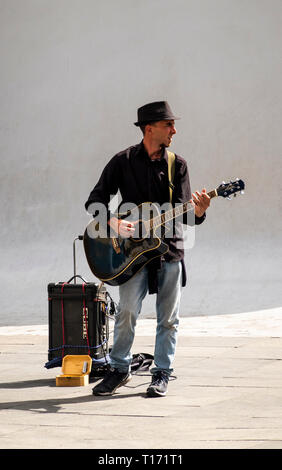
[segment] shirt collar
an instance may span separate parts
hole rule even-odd
[[[140,147],[140,152],[151,161],[151,160],[144,145],[143,141],[143,139],[139,145]],[[160,159],[154,160],[156,161],[160,161],[165,160],[167,164],[168,162],[168,156],[166,148],[164,148],[162,153]]]

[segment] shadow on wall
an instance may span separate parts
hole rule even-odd
[[[281,307],[282,303],[281,285],[279,281],[270,283],[258,282],[249,282],[239,281],[232,285],[228,283],[220,282],[215,286],[213,282],[203,281],[200,286],[197,282],[192,280],[187,287],[183,289],[180,315],[184,317],[192,316],[236,314],[257,311],[274,308]],[[154,300],[146,298],[143,304],[142,313],[142,318],[155,318],[154,307]]]
[[[278,268],[280,248],[276,246],[275,251],[272,244],[259,250],[255,247],[252,251],[248,245],[240,244],[240,249],[233,244],[233,248],[221,247],[216,251],[212,242],[206,248],[202,242],[195,250],[191,250],[187,255],[186,265],[187,273],[187,286],[182,290],[181,316],[233,314],[272,308],[281,307],[282,301],[281,281]],[[0,326],[48,324],[48,304],[47,285],[51,282],[66,282],[73,276],[72,245],[66,243],[53,249],[53,244],[39,244],[36,248],[34,244],[32,249],[19,250],[21,256],[17,258],[11,248],[2,252],[1,257],[3,264],[7,269],[2,271],[0,282],[2,290],[0,316]],[[99,283],[98,279],[93,276],[86,261],[82,247],[77,248],[77,274],[81,274],[86,281]],[[141,313],[143,318],[155,318],[155,295],[148,295],[144,300]],[[106,286],[113,299],[118,303],[118,287]],[[274,250],[276,254],[275,259],[271,254]]]

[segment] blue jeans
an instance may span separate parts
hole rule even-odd
[[[173,370],[172,365],[175,353],[179,320],[179,314],[182,280],[182,269],[181,262],[173,262],[171,263],[163,262],[162,267],[158,272],[158,293],[156,296],[156,303],[157,323],[155,344],[154,359],[155,366],[150,371],[154,373],[161,370],[169,376]],[[119,287],[120,300],[115,321],[113,346],[110,355],[110,365],[122,372],[127,372],[130,368],[132,358],[131,349],[134,339],[136,322],[142,307],[142,302],[148,291],[148,269],[145,267],[127,282]]]

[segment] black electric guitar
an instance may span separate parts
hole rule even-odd
[[[163,240],[166,232],[164,228],[168,222],[181,216],[190,211],[195,211],[193,206],[190,202],[186,202],[161,213],[157,205],[150,203],[144,203],[137,207],[122,214],[118,213],[117,217],[136,222],[134,235],[128,238],[124,238],[115,234],[108,234],[109,226],[103,228],[94,218],[87,226],[83,237],[85,254],[90,268],[94,275],[99,279],[105,283],[113,286],[120,285],[126,282],[149,262],[154,258],[162,256],[168,251],[168,246]],[[243,180],[238,180],[227,183],[223,182],[218,188],[207,193],[211,199],[219,196],[230,199],[231,195],[236,196],[237,191],[243,193],[245,186]]]

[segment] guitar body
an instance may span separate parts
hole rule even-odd
[[[161,240],[167,228],[165,222],[170,221],[188,211],[191,206],[189,201],[182,204],[181,207],[171,209],[161,214],[158,206],[152,203],[144,203],[137,207],[133,205],[126,213],[117,215],[118,218],[125,219],[132,222],[138,221],[135,227],[134,237],[127,238],[123,238],[112,233],[110,238],[108,232],[109,226],[102,226],[97,220],[93,219],[88,225],[84,234],[84,247],[86,256],[90,269],[97,278],[106,283],[113,286],[120,285],[126,282],[154,258],[159,257],[168,251],[168,246]],[[211,198],[220,196],[229,199],[232,195],[236,196],[237,191],[243,193],[245,186],[244,182],[237,178],[235,182],[223,183],[207,194]]]
[[[125,214],[119,214],[119,218],[125,218],[129,221],[134,221],[139,220],[139,226],[136,231],[139,238],[123,238],[119,236],[111,238],[106,236],[106,231],[104,236],[97,236],[97,228],[101,234],[102,230],[97,224],[97,220],[93,219],[88,225],[83,236],[85,254],[90,268],[94,275],[104,283],[115,286],[125,283],[147,264],[151,260],[162,255],[168,251],[168,247],[153,230],[146,230],[144,222],[148,222],[148,219],[144,219],[144,214],[150,214],[154,216],[159,212],[157,206],[150,203],[145,203]]]

